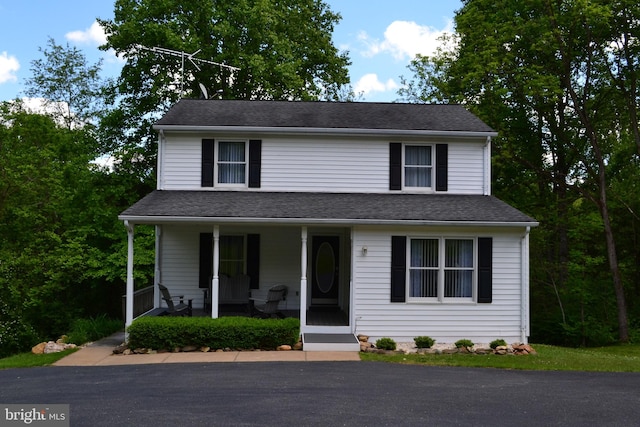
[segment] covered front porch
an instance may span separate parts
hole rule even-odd
[[[126,326],[130,325],[136,317],[166,307],[159,292],[158,284],[166,285],[172,296],[181,295],[187,300],[192,300],[194,315],[202,315],[214,318],[227,315],[250,315],[249,307],[255,299],[264,299],[270,288],[276,285],[284,285],[287,289],[286,295],[277,308],[284,316],[300,318],[301,334],[337,334],[353,332],[351,277],[352,259],[351,228],[292,224],[224,223],[173,221],[155,222],[156,238],[156,269],[151,297],[146,297],[154,306],[141,307],[136,296],[133,275],[135,224],[148,224],[152,222],[138,219],[138,221],[124,220],[128,233],[127,289],[124,307]]]

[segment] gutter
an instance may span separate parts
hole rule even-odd
[[[409,130],[397,129],[365,129],[343,128],[316,128],[286,127],[229,126],[161,125],[154,125],[153,129],[157,131],[178,132],[208,133],[243,134],[254,133],[263,135],[267,134],[308,135],[313,134],[329,136],[338,136],[342,135],[357,136],[409,136],[422,137],[426,136],[439,137],[455,137],[472,138],[485,137],[489,138],[498,136],[498,132],[458,131]]]
[[[320,218],[270,218],[248,217],[195,217],[173,216],[150,216],[120,215],[118,219],[138,224],[181,223],[228,223],[245,224],[249,223],[258,224],[284,224],[299,225],[318,224],[329,225],[333,224],[340,225],[384,225],[407,226],[452,226],[475,227],[526,227],[526,228],[538,226],[539,222],[489,222],[467,221],[446,221],[424,220],[394,220],[372,219],[342,219]]]

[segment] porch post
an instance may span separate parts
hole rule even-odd
[[[213,276],[212,280],[211,297],[211,303],[212,307],[211,316],[213,318],[218,318],[219,310],[219,240],[220,236],[219,231],[219,226],[215,224],[213,234]]]
[[[301,271],[300,294],[300,322],[301,328],[306,326],[307,295],[307,248],[308,232],[307,227],[303,226],[301,232]]]
[[[124,224],[127,230],[128,242],[127,274],[126,289],[126,297],[125,320],[125,328],[131,325],[133,320],[133,305],[134,283],[133,273],[134,263],[134,225],[129,223],[128,221],[124,221]]]

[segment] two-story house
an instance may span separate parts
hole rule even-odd
[[[219,305],[229,302],[229,290],[221,291],[221,279],[246,274],[252,293],[263,293],[275,284],[287,285],[288,293],[281,307],[299,316],[306,349],[315,349],[312,337],[321,337],[320,342],[332,334],[367,334],[374,340],[382,336],[409,343],[417,336],[427,335],[444,344],[464,338],[487,343],[497,338],[525,343],[529,334],[529,230],[538,222],[491,195],[491,139],[497,133],[461,106],[388,103],[347,103],[184,99],[175,104],[153,127],[159,133],[157,189],[119,215],[129,231],[128,297],[133,291],[133,236],[135,224],[151,224],[156,226],[156,279],[176,294],[183,294],[217,318]],[[127,305],[126,325],[133,321],[131,305]],[[248,299],[243,292],[230,299]]]

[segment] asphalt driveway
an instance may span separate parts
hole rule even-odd
[[[263,425],[319,426],[399,426],[446,425],[586,426],[591,425],[640,426],[640,373],[541,372],[411,366],[370,362],[267,362],[263,363],[212,363],[79,367],[55,367],[0,370],[0,404],[69,404],[71,426],[240,426]]]

